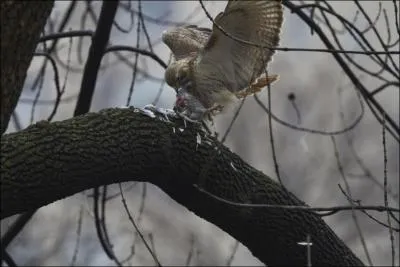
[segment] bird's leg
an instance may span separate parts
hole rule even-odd
[[[177,112],[178,115],[182,117],[185,121],[187,121],[198,124],[201,123],[202,120],[192,119],[190,114],[188,117],[185,112]]]
[[[223,106],[218,104],[215,104],[211,107],[203,110],[202,118],[206,118],[210,121],[213,122],[212,117],[223,110],[224,107]]]
[[[201,103],[196,100],[198,99],[185,99],[186,101],[190,101],[189,104],[184,107],[183,111],[180,111],[177,107],[176,112],[176,113],[184,119],[190,122],[196,123],[200,123],[203,119],[207,119],[212,122],[212,118],[215,113],[222,111],[223,107],[224,106],[215,104],[211,107],[209,108],[205,108]],[[179,106],[180,109],[183,106]],[[190,97],[193,98],[193,96]]]
[[[214,104],[213,106],[207,109],[207,113],[210,113],[214,115],[217,113],[222,111],[224,107],[224,106],[218,104]]]
[[[187,107],[183,111],[177,110],[176,111],[177,114],[185,120],[194,123],[201,123],[202,120],[206,110],[201,109],[197,108],[196,110],[192,110]]]

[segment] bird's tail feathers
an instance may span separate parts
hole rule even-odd
[[[266,74],[263,74],[258,78],[249,86],[244,89],[237,92],[236,91],[236,96],[239,98],[243,98],[252,95],[261,91],[264,87],[269,85],[278,80],[279,80],[279,75],[271,75],[267,76]]]

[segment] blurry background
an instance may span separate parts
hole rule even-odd
[[[280,74],[280,80],[271,87],[272,113],[280,119],[294,126],[328,132],[339,131],[354,123],[362,115],[361,121],[351,130],[334,137],[342,167],[354,200],[360,200],[362,205],[384,205],[384,167],[382,139],[382,127],[366,105],[363,114],[359,96],[354,87],[330,53],[287,51],[278,51],[269,67],[269,73]],[[175,202],[154,185],[130,182],[122,185],[129,209],[162,265],[263,265],[246,248],[220,229],[196,216]],[[19,265],[116,265],[106,256],[99,243],[94,223],[92,189],[40,209],[7,249]],[[349,205],[349,201],[338,186],[346,187],[339,170],[331,136],[291,129],[273,120],[272,126],[277,157],[283,184],[299,198],[311,206]],[[152,59],[139,54],[135,71],[135,53],[123,52],[109,53],[103,58],[90,111],[126,105],[133,76],[135,80],[130,105],[138,107],[153,103],[160,107],[172,108],[176,93],[163,82],[164,69]],[[110,45],[136,46],[138,36],[140,49],[151,50],[142,23],[138,31],[139,10],[142,10],[143,21],[155,54],[165,62],[169,61],[170,51],[161,41],[161,35],[164,30],[181,25],[194,24],[205,27],[212,27],[198,1],[121,1],[110,38]],[[276,179],[269,134],[268,116],[251,96],[245,102],[229,134],[225,144],[251,165]],[[373,265],[390,265],[392,256],[389,230],[360,212],[355,212],[360,228],[359,232],[350,210],[323,218],[329,225],[366,264],[367,255],[362,245],[361,233]],[[47,64],[44,75],[40,75],[44,57],[34,57],[28,73],[23,92],[7,132],[12,132],[48,117],[53,110],[56,94],[53,69]],[[113,197],[107,202],[106,224],[115,254],[126,265],[155,265],[154,261],[135,231],[122,204],[118,185],[108,187],[108,195]],[[65,92],[53,120],[65,120],[73,115],[87,53],[91,43],[89,37],[60,39],[53,54],[56,59],[61,84],[65,84]],[[395,1],[362,1],[362,8],[375,22],[374,26],[383,39],[394,45],[389,50],[399,50],[394,8]],[[317,35],[312,35],[309,26],[285,8],[281,47],[300,48],[326,48]],[[386,131],[388,198],[390,206],[399,208],[399,143]],[[95,30],[102,1],[78,1],[64,30]],[[378,52],[383,50],[373,29],[354,3],[349,1],[328,1],[337,13],[351,21],[365,32],[365,37]],[[399,79],[396,86],[388,86],[374,97],[395,121],[399,123]],[[66,12],[71,6],[71,1],[57,1],[43,35],[52,33],[57,30]],[[331,17],[331,22],[345,49],[361,50],[358,44],[337,19]],[[372,91],[382,84],[382,80],[352,67],[366,88]],[[377,73],[381,69],[369,56],[351,54],[352,58],[363,67]],[[223,135],[234,115],[233,111],[215,117],[216,131]],[[205,6],[214,17],[225,8],[226,1],[205,1]],[[387,213],[368,212],[381,222],[387,223]],[[15,216],[2,221],[1,234],[15,220]],[[394,232],[396,260],[398,266],[399,233]],[[268,98],[266,89],[257,95],[266,106]],[[384,70],[379,74],[386,79],[396,82],[391,74]],[[399,54],[391,55],[399,68]],[[41,42],[36,50],[41,51],[46,48]],[[388,41],[388,24],[391,28],[391,40]],[[325,23],[319,23],[322,29],[328,33]],[[400,224],[392,220],[392,226],[398,229]],[[317,10],[314,16],[322,17]],[[53,42],[46,42],[47,49]]]

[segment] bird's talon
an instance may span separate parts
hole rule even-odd
[[[183,118],[185,125],[186,128],[186,121],[188,121],[192,123],[200,124],[201,122],[201,120],[194,120],[189,117],[188,116],[184,114],[187,110],[186,110],[182,112],[177,112],[177,114]]]

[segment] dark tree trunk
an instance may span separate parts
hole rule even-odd
[[[40,34],[53,7],[54,1],[28,1],[0,1],[1,37],[0,41],[1,49],[1,127],[1,135],[5,132],[11,115],[16,105],[22,90],[28,68],[31,62]]]

